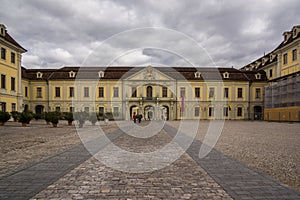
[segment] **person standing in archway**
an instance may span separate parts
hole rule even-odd
[[[134,123],[136,123],[137,117],[134,111],[133,119]]]

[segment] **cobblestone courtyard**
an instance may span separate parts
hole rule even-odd
[[[299,175],[300,155],[299,142],[300,136],[298,132],[300,124],[257,122],[226,121],[222,133],[213,151],[203,159],[199,159],[198,152],[209,125],[209,121],[200,122],[197,136],[189,149],[174,162],[164,168],[144,173],[132,173],[119,171],[106,166],[86,151],[81,142],[74,126],[67,126],[64,122],[60,123],[58,128],[53,128],[42,121],[33,121],[28,127],[22,128],[18,123],[10,122],[5,126],[0,128],[1,145],[0,188],[0,199],[108,199],[247,199],[259,198],[280,199],[299,199]],[[101,125],[107,136],[114,144],[125,150],[138,153],[146,153],[161,148],[173,138],[180,123],[172,121],[155,135],[146,139],[133,137],[120,130],[116,123],[110,122],[109,126]],[[97,150],[107,148],[107,143],[97,143],[97,139],[92,139],[97,145]],[[146,165],[148,160],[141,160],[138,165]],[[132,122],[121,122],[124,126]],[[141,126],[147,126],[147,122],[143,122]],[[94,129],[94,127],[87,125],[88,129]],[[116,156],[114,160],[121,159]],[[139,166],[129,166],[133,168]]]

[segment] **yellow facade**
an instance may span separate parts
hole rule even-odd
[[[300,77],[299,79],[300,71],[300,26],[294,26],[291,31],[283,32],[283,41],[275,50],[244,67],[243,70],[247,71],[264,70],[268,76],[269,83],[265,85],[264,106],[265,107],[264,114],[264,120],[281,121],[300,121],[299,115],[300,109],[299,110],[300,102]]]
[[[1,28],[0,37],[0,51],[1,49],[0,62],[1,73],[0,80],[0,110],[9,112],[14,111],[19,111],[23,109],[22,105],[21,72],[21,54],[27,51],[12,39],[10,35],[7,33],[6,28],[3,24],[0,24],[0,30]]]
[[[264,81],[250,83],[247,79],[231,81],[229,80],[208,81],[202,80],[177,80],[158,70],[160,69],[149,66],[140,70],[131,76],[120,80],[106,79],[101,80],[81,79],[50,79],[46,78],[39,81],[36,74],[44,72],[41,70],[30,70],[32,80],[24,80],[24,86],[29,87],[26,102],[31,110],[38,113],[48,111],[53,111],[57,110],[61,112],[78,111],[96,112],[111,113],[115,119],[130,119],[134,112],[137,114],[142,113],[146,119],[150,117],[154,119],[160,119],[164,118],[172,120],[177,119],[255,119],[255,106],[261,108],[258,114],[262,116],[262,111],[263,103],[262,98]],[[53,77],[52,73],[64,74],[68,74],[70,71],[63,69],[53,70],[48,77]],[[155,79],[144,80],[143,74],[147,74],[149,70],[154,74]],[[260,89],[259,99],[253,97],[257,93],[256,88]],[[113,73],[124,70],[121,68],[115,68]],[[233,73],[242,73],[232,68]],[[213,88],[213,94],[210,94],[210,88]],[[70,88],[72,88],[72,96],[70,93]],[[99,95],[100,91],[99,87],[101,87],[101,95]],[[95,66],[95,70],[99,69]],[[23,97],[24,93],[25,89],[23,89]]]
[[[300,106],[296,106],[294,107],[274,108],[264,110],[264,120],[271,121],[286,121],[299,122],[300,120]]]

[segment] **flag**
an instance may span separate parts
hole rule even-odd
[[[232,106],[230,102],[228,102],[229,107],[229,111],[233,110],[232,109]]]

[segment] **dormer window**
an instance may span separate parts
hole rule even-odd
[[[262,64],[264,67],[265,63],[269,60],[267,59],[269,58],[266,57],[262,58]]]
[[[287,42],[291,35],[291,32],[284,32],[283,34],[284,38],[284,42]]]
[[[298,29],[294,28],[293,33],[293,37],[296,37],[297,35],[297,30]]]
[[[255,65],[255,69],[256,69],[260,66],[261,62],[257,61],[256,61]]]
[[[98,77],[101,78],[105,77],[104,76],[104,72],[103,71],[99,71],[98,73]]]
[[[262,74],[258,73],[256,75],[255,73],[255,78],[259,80],[261,79],[261,75]]]
[[[229,77],[229,73],[228,72],[224,72],[223,74],[223,78],[224,78],[228,79]]]
[[[198,71],[194,73],[196,79],[197,78],[201,78],[201,73]]]
[[[43,77],[43,73],[39,72],[37,72],[36,75],[37,78],[42,78]]]
[[[76,76],[76,72],[72,71],[69,72],[69,77],[72,78],[74,78]]]
[[[273,60],[276,56],[277,55],[271,54],[270,55],[270,62],[274,61]]]
[[[0,34],[3,36],[5,36],[6,30],[6,28],[4,24],[0,24]]]

